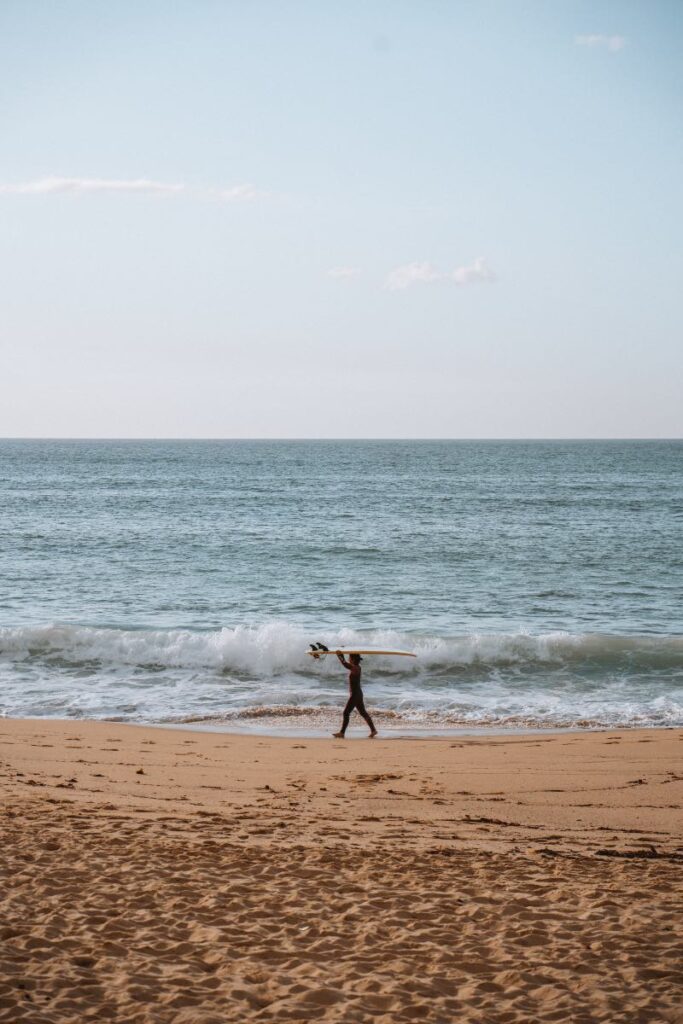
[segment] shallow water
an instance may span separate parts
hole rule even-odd
[[[0,441],[0,710],[13,715],[112,717],[135,721],[199,721],[257,727],[259,720],[324,719],[345,697],[341,666],[314,662],[304,655],[308,643],[390,645],[417,651],[417,661],[369,657],[364,664],[366,699],[397,726],[558,725],[670,725],[683,723],[683,654],[681,584],[682,442],[216,442]]]

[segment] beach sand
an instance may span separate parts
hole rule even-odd
[[[681,869],[683,862],[683,731],[677,730],[542,734],[472,738],[361,740],[285,739],[83,722],[0,720],[0,848],[0,1023],[114,1021],[129,1024],[223,1024],[246,1021],[424,1022],[611,1022],[683,1022]]]

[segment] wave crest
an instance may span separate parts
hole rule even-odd
[[[312,675],[338,668],[318,663],[314,666],[304,654],[310,640],[322,640],[329,646],[388,646],[412,649],[418,654],[415,662],[397,664],[395,659],[382,657],[372,658],[372,675],[414,674],[455,675],[470,669],[532,669],[544,666],[578,668],[582,665],[604,671],[643,672],[683,668],[683,636],[627,636],[603,634],[573,634],[560,632],[537,635],[527,633],[471,634],[447,637],[432,637],[392,631],[360,632],[349,630],[314,635],[293,623],[275,622],[255,627],[243,626],[207,631],[183,629],[127,629],[66,625],[0,628],[0,658],[13,661],[58,660],[73,664],[97,664],[110,667],[202,669],[260,678],[290,673]]]

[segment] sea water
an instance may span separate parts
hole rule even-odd
[[[308,644],[385,646],[414,650],[417,659],[366,658],[364,665],[365,698],[387,728],[683,725],[682,547],[682,441],[563,441],[34,441],[0,441],[0,714],[166,723],[193,722],[229,727],[263,727],[263,722],[324,727],[346,697],[344,672],[333,657],[318,663],[305,655]]]

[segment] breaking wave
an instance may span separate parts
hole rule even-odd
[[[338,716],[346,681],[335,658],[315,662],[305,655],[309,641],[322,641],[330,647],[374,646],[414,650],[416,659],[368,657],[364,669],[366,694],[384,727],[400,729],[656,726],[683,724],[683,636],[546,633],[511,633],[434,636],[406,632],[341,630],[313,635],[292,622],[272,622],[262,625],[210,630],[109,628],[61,624],[0,629],[0,712],[11,715],[109,719],[229,728],[327,730],[331,716]]]
[[[537,669],[541,667],[590,668],[607,672],[683,671],[683,636],[576,634],[558,632],[536,635],[527,633],[471,634],[448,637],[436,637],[389,631],[360,632],[347,630],[316,635],[288,623],[271,623],[256,627],[242,626],[203,631],[184,629],[159,630],[104,628],[70,625],[0,628],[0,657],[4,660],[59,660],[74,664],[100,664],[108,667],[203,669],[254,677],[324,671],[324,663],[311,664],[304,655],[310,641],[323,641],[329,646],[387,646],[413,650],[418,658],[410,664],[387,657],[372,658],[372,674],[421,673],[427,671],[436,676],[455,674],[472,669]]]

